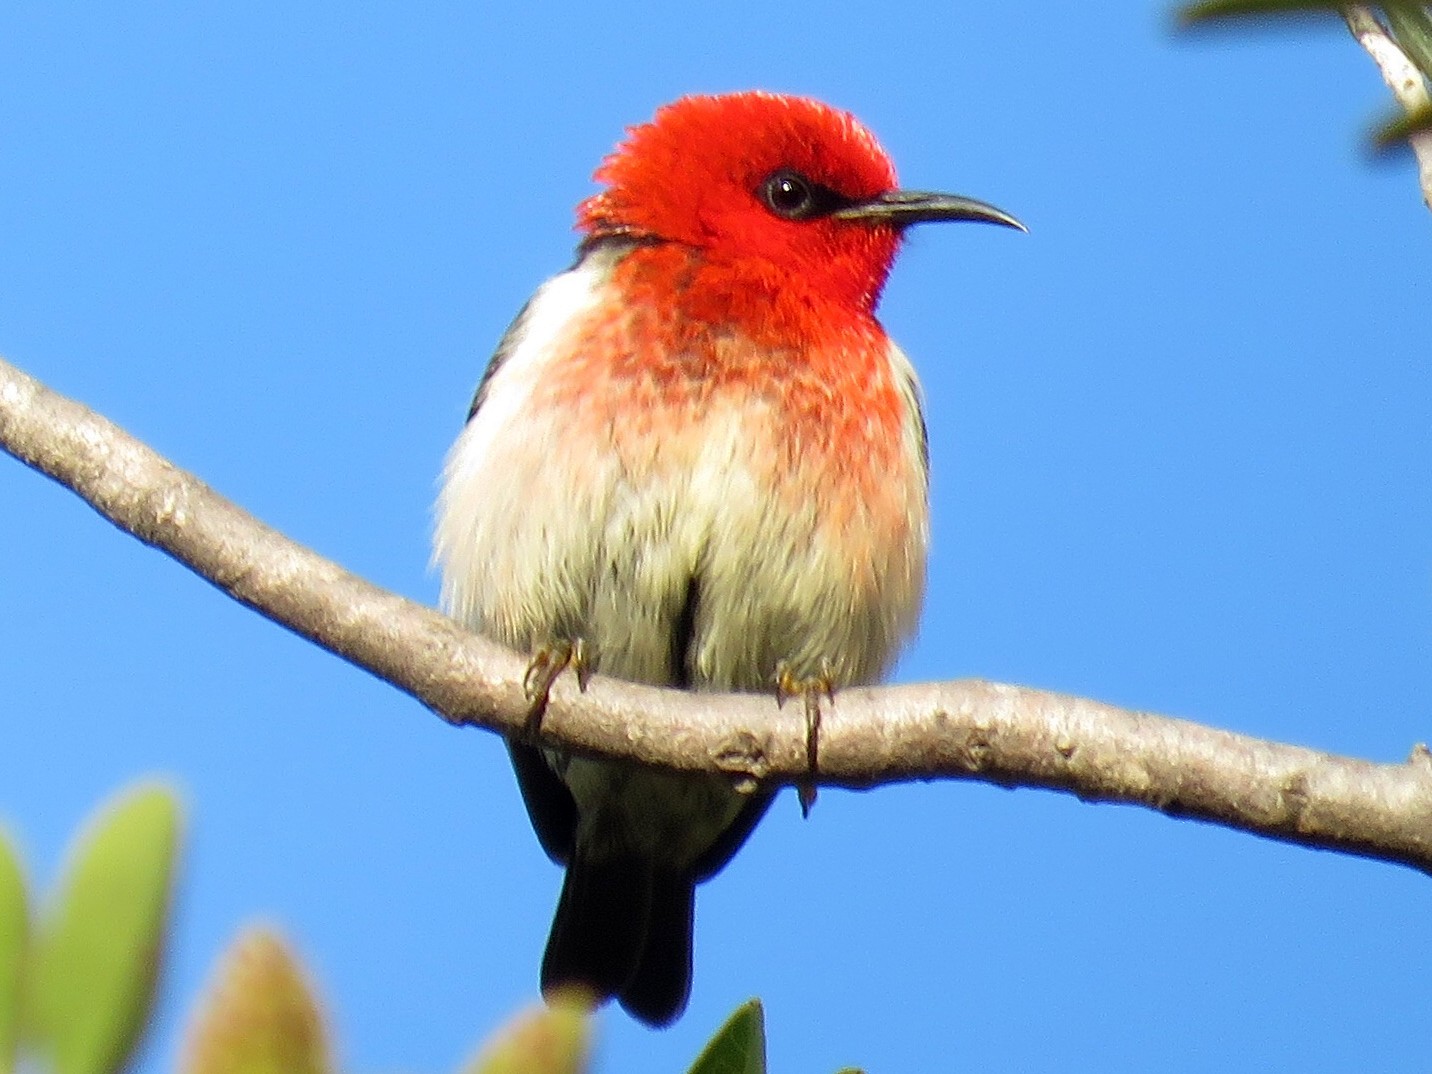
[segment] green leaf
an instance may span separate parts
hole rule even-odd
[[[1318,14],[1339,14],[1341,8],[1339,4],[1314,0],[1201,0],[1201,2],[1186,5],[1177,12],[1176,18],[1179,24],[1185,27],[1198,26],[1238,18],[1259,18],[1275,16]]]
[[[519,1015],[489,1038],[476,1058],[464,1068],[464,1074],[579,1074],[586,1070],[590,1047],[590,1018],[593,998],[583,990],[562,991],[550,997],[547,1005]]]
[[[25,880],[22,867],[12,841],[4,830],[0,828],[0,1071],[14,1070],[19,1036],[22,975],[29,931],[29,915]]]
[[[738,1008],[711,1039],[690,1069],[689,1074],[766,1074],[766,1056],[763,1011],[759,1000],[753,999]]]
[[[1432,130],[1432,106],[1426,106],[1409,113],[1400,113],[1374,130],[1372,137],[1375,148],[1380,151],[1388,151],[1405,148],[1407,140],[1414,135]]]
[[[1425,77],[1432,78],[1432,15],[1424,8],[1388,7],[1385,13],[1388,25],[1401,49]]]
[[[44,913],[30,967],[28,1014],[38,1047],[57,1074],[114,1074],[123,1068],[136,1046],[150,1015],[169,903],[181,818],[176,795],[161,784],[146,784],[128,789],[99,809],[70,849],[69,863],[55,902]]]
[[[1184,27],[1200,26],[1238,18],[1264,18],[1319,14],[1340,15],[1346,3],[1312,0],[1202,0],[1179,8],[1176,17],[1178,24]],[[1380,5],[1386,12],[1420,9],[1420,0],[1393,0]]]
[[[319,1004],[299,962],[279,935],[264,926],[250,926],[233,942],[222,957],[203,1002],[191,1025],[185,1057],[178,1069],[185,1074],[329,1074],[333,1068],[328,1036]]]

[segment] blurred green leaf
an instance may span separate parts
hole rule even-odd
[[[71,848],[67,870],[53,904],[43,913],[31,962],[27,1010],[38,1048],[57,1074],[113,1074],[125,1067],[149,1018],[170,897],[181,818],[176,795],[165,786],[150,783],[128,789],[99,809]]]
[[[759,1000],[753,999],[739,1007],[711,1039],[690,1069],[689,1074],[766,1074],[766,1056],[763,1011]]]
[[[1373,133],[1372,138],[1376,149],[1384,151],[1405,148],[1406,141],[1412,136],[1419,133],[1432,130],[1432,106],[1427,106],[1409,113],[1400,113],[1377,128]]]
[[[1390,7],[1385,12],[1388,25],[1401,49],[1425,77],[1432,77],[1432,16],[1425,7],[1412,8]]]
[[[1201,2],[1186,5],[1178,11],[1176,17],[1181,26],[1191,26],[1235,18],[1281,16],[1292,14],[1337,14],[1340,9],[1338,4],[1313,0],[1201,0]]]
[[[12,841],[4,830],[0,828],[0,1071],[7,1072],[14,1069],[19,1035],[22,973],[29,931],[29,914],[24,873]]]
[[[1339,15],[1348,4],[1315,0],[1201,0],[1178,9],[1176,17],[1179,24],[1186,27],[1239,18],[1263,18],[1318,14]],[[1417,11],[1421,6],[1420,0],[1392,0],[1379,6],[1390,13],[1395,10]]]
[[[252,926],[241,933],[221,958],[206,995],[191,1024],[185,1056],[178,1069],[185,1074],[329,1074],[333,1069],[330,1044],[319,1004],[298,961],[280,936],[264,926]]]
[[[591,996],[583,991],[573,990],[552,995],[548,1005],[520,1014],[496,1032],[484,1045],[477,1057],[464,1068],[464,1074],[579,1074],[586,1069],[590,1046]]]

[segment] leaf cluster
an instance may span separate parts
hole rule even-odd
[[[1200,0],[1180,8],[1176,16],[1181,26],[1203,28],[1251,20],[1285,23],[1297,18],[1321,15],[1344,16],[1349,5],[1321,0]],[[1413,0],[1393,0],[1375,6],[1383,27],[1420,72],[1425,84],[1432,79],[1432,6]],[[1432,102],[1410,111],[1397,112],[1385,117],[1376,124],[1370,135],[1373,147],[1380,151],[1403,147],[1416,134],[1432,130]]]
[[[50,896],[34,909],[15,842],[0,829],[0,1074],[31,1066],[58,1074],[118,1074],[131,1068],[151,1017],[169,921],[182,828],[182,807],[174,791],[162,783],[149,782],[127,789],[97,809],[72,844],[63,876]],[[243,928],[217,962],[208,985],[192,1012],[178,1074],[338,1074],[331,1030],[310,975],[276,929],[266,924]],[[461,1074],[580,1074],[588,1069],[592,1031],[591,997],[574,992],[555,996],[500,1028],[461,1069]],[[688,1074],[766,1074],[765,1037],[761,1005],[754,999],[738,1009],[705,1047]]]

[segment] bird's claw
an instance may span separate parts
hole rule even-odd
[[[523,690],[529,704],[524,731],[529,738],[535,738],[539,731],[542,718],[547,706],[551,688],[563,671],[569,668],[575,673],[579,689],[585,691],[594,669],[584,639],[578,638],[571,641],[560,641],[545,643],[536,648],[523,678]]]
[[[821,719],[821,701],[834,702],[834,681],[833,670],[828,660],[823,660],[820,674],[810,677],[800,677],[794,674],[787,662],[781,660],[776,669],[776,694],[778,707],[794,697],[802,698],[806,727],[806,743],[807,777],[796,785],[803,816],[808,816],[817,796],[816,778],[818,771],[819,734]]]

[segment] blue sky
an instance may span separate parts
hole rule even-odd
[[[1432,733],[1432,371],[1428,371],[1429,225],[1409,163],[1369,164],[1357,138],[1388,100],[1372,65],[1335,22],[1284,32],[1174,37],[1167,5],[757,4],[736,0],[698,13],[677,5],[4,5],[0,18],[0,354],[109,416],[273,525],[384,586],[433,602],[427,546],[436,475],[491,348],[531,288],[571,259],[571,210],[621,129],[680,93],[758,87],[816,95],[858,113],[881,136],[909,185],[976,195],[1020,215],[1032,232],[933,227],[915,234],[890,283],[881,315],[922,371],[931,426],[935,531],[927,611],[901,680],[980,676],[1067,691],[1371,759],[1395,762]],[[730,1009],[753,994],[766,1000],[773,1069],[1161,1071],[1425,1071],[1432,888],[1412,872],[1049,793],[949,782],[824,795],[807,822],[788,793],[738,859],[699,898],[695,994],[684,1020],[660,1035],[606,1013],[599,1070],[680,1071]],[[48,884],[68,834],[98,799],[141,774],[166,773],[182,787],[192,815],[160,1023],[140,1066],[146,1074],[171,1067],[185,1007],[234,929],[256,916],[279,922],[312,965],[333,1010],[347,1070],[449,1071],[506,1014],[529,1001],[560,877],[537,848],[497,739],[447,727],[404,696],[264,621],[106,524],[66,492],[14,463],[0,467],[0,813]]]

